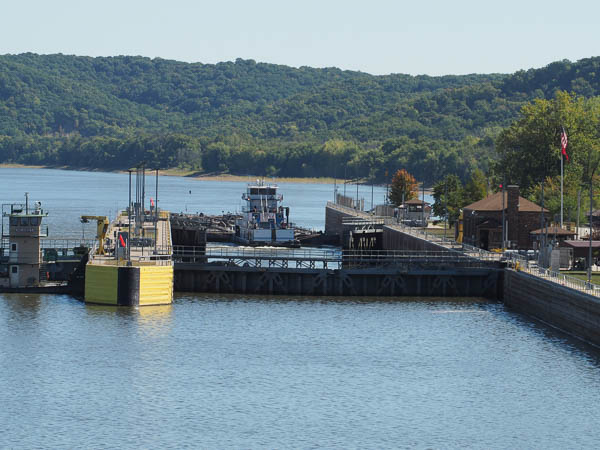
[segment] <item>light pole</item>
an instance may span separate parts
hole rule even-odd
[[[447,222],[448,217],[447,202],[448,189],[447,188],[447,180],[446,178],[445,184],[444,203],[444,211],[445,209],[444,216],[444,238],[446,238]]]
[[[128,170],[129,176],[129,199],[128,224],[128,228],[127,251],[127,255],[128,263],[130,260],[130,253],[131,231],[131,219],[132,215],[131,198],[131,170]]]
[[[593,202],[593,172],[590,178],[590,187],[589,185],[590,193],[590,201],[589,220],[590,226],[589,239],[588,262],[588,268],[587,272],[588,278],[588,283],[592,284],[591,283],[592,273],[592,232],[593,229],[592,224]]]
[[[424,180],[422,183],[422,226],[425,228],[427,228],[425,222],[425,201],[424,196],[425,198],[425,193]]]
[[[503,176],[502,189],[502,242],[502,250],[504,253],[506,240],[505,225],[506,221],[505,216],[505,176]]]

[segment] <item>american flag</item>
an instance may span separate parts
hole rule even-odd
[[[568,142],[567,135],[564,129],[564,127],[561,134],[561,136],[562,156],[563,154],[568,162],[569,158],[569,157],[567,153],[566,154],[566,150]]]

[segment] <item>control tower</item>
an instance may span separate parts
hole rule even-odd
[[[25,204],[2,204],[2,240],[8,251],[8,258],[7,262],[8,270],[8,287],[12,288],[33,287],[40,286],[40,269],[43,259],[41,253],[41,237],[47,237],[47,230],[42,231],[42,219],[48,215],[41,208],[41,202],[35,202],[32,208],[29,203],[27,192]],[[5,284],[7,280],[3,280]]]

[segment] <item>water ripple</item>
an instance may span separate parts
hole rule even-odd
[[[137,310],[87,306],[63,296],[0,295],[0,447],[179,448],[194,447],[405,448],[468,447],[502,448],[521,447],[594,447],[600,437],[595,421],[600,411],[600,359],[597,351],[540,324],[506,310],[499,304],[473,300],[420,299],[397,301],[374,299],[345,300],[224,296],[179,296],[173,306]]]

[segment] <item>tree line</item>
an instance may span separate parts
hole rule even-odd
[[[517,119],[500,133],[495,143],[496,157],[486,175],[479,169],[474,169],[464,182],[456,173],[448,174],[435,183],[433,189],[434,202],[433,213],[441,218],[447,214],[450,222],[455,222],[462,208],[500,189],[503,184],[515,184],[519,186],[521,195],[541,205],[550,211],[550,219],[558,223],[561,195],[561,158],[563,165],[563,217],[566,222],[582,219],[598,206],[595,193],[600,186],[600,97],[587,97],[559,90],[553,99],[537,99],[524,105]],[[397,172],[393,182],[401,186]],[[389,196],[393,203],[398,204],[398,197]],[[402,172],[403,179],[411,178],[410,174]],[[563,135],[566,143],[566,149],[563,144]],[[582,195],[584,204],[581,208]]]
[[[544,68],[507,74],[431,77],[396,74],[380,76],[336,69],[294,68],[245,60],[215,64],[193,64],[138,57],[93,58],[62,55],[0,55],[0,162],[57,165],[103,169],[124,169],[143,160],[158,167],[180,167],[205,172],[282,176],[342,176],[386,182],[386,175],[403,168],[428,185],[452,173],[465,183],[476,169],[490,174],[498,155],[494,148],[502,131],[518,118],[521,107],[534,99],[550,100],[563,89],[587,99],[600,93],[600,57],[573,62],[559,61]]]

